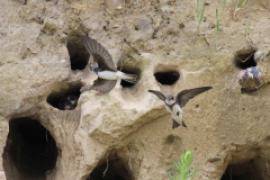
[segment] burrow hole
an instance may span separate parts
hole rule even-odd
[[[256,60],[254,59],[254,55],[257,50],[256,48],[250,47],[249,48],[245,48],[240,50],[235,53],[234,58],[233,60],[236,67],[242,69],[246,69],[250,67],[256,66],[257,64]]]
[[[230,164],[227,168],[221,179],[222,180],[263,180],[259,171],[256,165],[254,160],[248,160],[250,161],[245,161],[240,163],[234,164]]]
[[[71,35],[67,40],[67,48],[69,53],[71,68],[73,70],[82,70],[87,66],[89,59],[90,55],[89,54],[85,48],[82,42],[82,36],[76,35]]]
[[[16,173],[19,179],[45,179],[47,174],[49,174],[55,167],[58,154],[58,150],[55,141],[48,130],[42,126],[38,120],[27,117],[23,117],[10,120],[9,125],[9,132],[3,156],[4,162],[4,166],[7,173],[7,179],[12,179]],[[15,171],[13,167],[17,168]]]
[[[128,162],[121,158],[115,153],[113,153],[107,158],[102,160],[92,172],[90,175],[87,179],[88,180],[134,180],[134,178],[131,171],[130,170],[128,164]]]
[[[78,100],[81,94],[80,89],[82,86],[82,84],[80,83],[75,83],[71,84],[64,84],[60,89],[56,91],[51,93],[47,98],[47,103],[54,107],[61,110],[72,110],[76,108]]]
[[[170,70],[168,71],[158,71],[154,73],[154,76],[155,78],[160,84],[165,85],[172,85],[176,83],[179,79],[180,77],[180,73],[178,71]]]

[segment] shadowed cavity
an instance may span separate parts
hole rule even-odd
[[[56,142],[47,129],[41,125],[39,121],[35,119],[27,117],[23,117],[10,120],[9,125],[9,132],[3,156],[4,162],[4,166],[6,171],[7,179],[13,180],[14,179],[45,179],[46,175],[50,173],[55,167],[56,162],[58,154],[58,150],[56,146]],[[16,174],[16,178],[14,178]]]

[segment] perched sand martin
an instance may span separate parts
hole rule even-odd
[[[62,110],[71,110],[75,108],[77,104],[78,99],[79,98],[75,95],[69,94],[71,95],[68,95],[64,97],[63,97],[59,100],[58,105],[57,107]]]
[[[250,67],[244,70],[240,71],[238,77],[238,81],[241,87],[241,92],[246,93],[253,92],[259,89],[263,84],[263,74],[261,68],[257,67],[259,66],[253,66],[255,67]]]
[[[173,129],[176,128],[181,125],[184,127],[187,127],[185,123],[182,119],[183,111],[182,109],[190,99],[194,98],[195,96],[212,88],[213,87],[208,86],[206,87],[202,87],[191,89],[184,90],[180,92],[176,95],[176,97],[169,95],[170,96],[166,96],[162,93],[158,91],[152,90],[147,90],[150,92],[154,94],[160,99],[163,101],[164,101],[166,109],[171,113],[172,117],[173,124],[172,127]]]
[[[117,80],[123,80],[132,83],[136,83],[137,79],[137,75],[133,74],[127,74],[123,72],[117,70],[116,66],[113,61],[111,56],[107,50],[99,43],[95,40],[87,36],[85,36],[82,41],[89,54],[93,57],[93,62],[90,61],[90,70],[94,72],[98,77],[98,79],[94,81],[94,85],[86,85],[82,87],[80,91],[83,92],[89,90],[94,90],[98,91],[102,93],[107,93],[111,91],[115,86],[117,82]]]

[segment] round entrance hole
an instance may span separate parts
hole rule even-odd
[[[58,152],[55,141],[48,130],[41,125],[38,120],[27,117],[23,117],[10,120],[9,125],[9,132],[6,145],[3,156],[4,161],[9,161],[4,163],[4,168],[6,164],[11,167],[15,167],[19,177],[23,179],[24,178],[28,178],[41,179],[45,178],[48,173],[55,168]],[[7,179],[13,179],[8,176],[14,175],[14,171],[9,173],[7,173]],[[11,170],[7,167],[6,171],[8,172]]]
[[[72,110],[76,108],[78,100],[81,94],[80,89],[82,86],[82,84],[78,83],[74,83],[76,84],[70,84],[62,85],[66,87],[63,87],[62,90],[56,92],[52,92],[47,98],[47,103],[54,107],[61,110]]]
[[[176,83],[179,79],[180,77],[180,73],[178,71],[174,71],[173,70],[169,71],[163,71],[155,72],[154,74],[155,78],[160,84],[165,85],[172,85]]]
[[[263,180],[255,164],[254,160],[250,160],[245,162],[234,164],[229,165],[226,170],[221,179],[222,180]]]
[[[88,180],[134,180],[134,178],[128,166],[128,164],[119,157],[116,155],[111,155],[106,161],[106,159],[99,163],[96,168],[95,168],[87,179]]]
[[[257,48],[250,47],[249,48],[243,49],[240,50],[235,53],[233,63],[234,61],[235,66],[240,69],[246,69],[250,67],[256,66],[257,64],[256,60],[254,59],[254,55],[257,50],[255,49]]]

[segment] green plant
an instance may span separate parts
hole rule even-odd
[[[180,159],[176,164],[176,174],[174,176],[170,176],[170,180],[190,180],[194,174],[194,171],[192,171],[191,166],[191,165],[193,158],[192,152],[188,150],[189,151],[185,151],[180,157]]]
[[[222,19],[222,17],[221,19],[223,13],[226,6],[227,0],[219,0],[218,7],[216,9],[216,31],[218,32],[222,31],[222,22],[221,24]]]
[[[247,4],[248,0],[237,0],[236,3],[233,14],[234,18],[235,17],[237,12],[240,10]]]
[[[222,30],[221,27],[221,21],[218,9],[216,9],[216,31],[219,32]]]
[[[196,14],[195,18],[196,16],[197,27],[197,31],[200,32],[200,28],[201,24],[202,23],[204,19],[205,5],[205,0],[196,0]]]
[[[247,4],[248,0],[238,0],[237,4],[237,8],[242,8]]]

